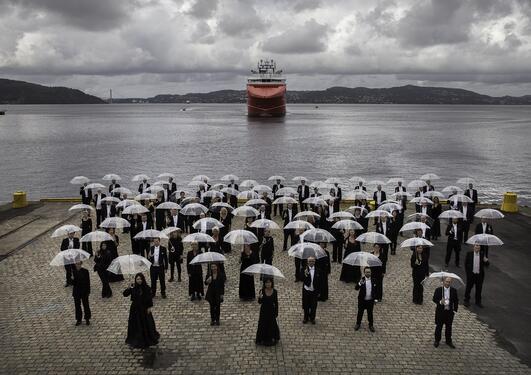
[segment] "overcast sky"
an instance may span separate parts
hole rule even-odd
[[[332,86],[350,86],[383,87],[410,84],[461,87],[492,95],[531,95],[531,0],[268,0],[0,0],[0,77],[24,80],[49,85],[74,87],[104,98],[111,87],[115,97],[143,97],[161,93],[205,92],[223,88],[244,89],[247,72],[261,58],[274,58],[287,75],[289,89],[322,89]]]

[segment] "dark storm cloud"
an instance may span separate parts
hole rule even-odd
[[[191,8],[187,13],[197,18],[202,19],[207,19],[213,16],[216,11],[218,7],[218,0],[196,0],[193,4]]]
[[[311,53],[316,53],[325,51],[327,47],[327,40],[328,26],[320,24],[312,19],[301,26],[287,30],[281,34],[270,38],[263,43],[262,47],[263,51],[282,54]]]
[[[244,38],[254,38],[262,32],[267,29],[268,25],[266,18],[258,14],[255,8],[251,2],[244,0],[238,0],[235,2],[227,2],[222,5],[224,10],[218,20],[219,29],[228,36]]]

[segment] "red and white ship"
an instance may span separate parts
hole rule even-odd
[[[275,117],[284,116],[286,112],[286,80],[282,75],[282,70],[276,70],[276,63],[272,60],[260,60],[257,65],[257,70],[251,70],[252,76],[247,79],[247,98],[248,116],[257,117]]]

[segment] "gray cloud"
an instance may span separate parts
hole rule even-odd
[[[303,24],[302,26],[287,30],[281,34],[267,39],[262,45],[262,49],[267,52],[283,54],[310,53],[316,53],[325,51],[327,47],[327,40],[328,26],[320,24],[313,19],[311,19]]]
[[[191,8],[187,13],[191,15],[200,19],[207,19],[212,17],[216,11],[218,7],[218,0],[196,0],[193,4]]]
[[[224,11],[218,20],[219,29],[228,36],[246,38],[253,38],[261,32],[267,29],[268,25],[267,19],[257,13],[255,8],[251,2],[244,0],[237,0],[233,2],[226,2],[223,7]]]

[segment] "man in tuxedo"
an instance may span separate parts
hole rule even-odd
[[[113,179],[110,184],[108,190],[109,188],[109,193],[111,193],[111,196],[119,198],[120,197],[120,193],[112,193],[112,189],[113,191],[116,187],[117,188],[121,187],[121,185],[117,183],[115,179]]]
[[[232,207],[236,208],[238,205],[238,200],[236,195],[229,195],[229,203]],[[235,180],[231,179],[230,182],[227,187],[234,188],[232,189],[239,190],[239,188],[238,184],[235,183]]]
[[[335,192],[335,203],[337,200],[337,211],[339,211],[340,203],[341,205],[342,195],[342,189],[340,188],[338,183],[336,182],[332,188]]]
[[[150,187],[150,185],[147,181],[147,179],[144,179],[140,185],[139,183],[138,192],[142,194],[143,193],[147,190],[146,189]]]
[[[464,217],[462,222],[463,226],[463,244],[464,242],[465,244],[468,239],[469,230],[471,225],[472,225],[474,218],[474,211],[471,204],[466,203],[468,202],[464,202],[459,204],[459,211],[461,211],[462,212]]]
[[[150,244],[149,240],[145,239],[139,239],[134,241],[138,241],[138,246],[136,247],[139,254],[137,254],[142,256],[147,257],[148,253],[150,249]],[[144,213],[142,214],[141,215],[141,220],[137,228],[138,232],[143,231],[150,229],[153,229],[153,223],[148,220],[148,216]]]
[[[307,186],[305,180],[301,180],[301,184],[299,185],[297,189],[299,201],[300,206],[302,211],[306,210],[307,209],[307,205],[302,203],[304,200],[310,197],[310,192],[308,184]]]
[[[475,286],[475,305],[482,308],[481,297],[482,287],[484,279],[484,266],[486,262],[484,253],[481,249],[481,245],[475,244],[472,251],[467,252],[465,259],[466,285],[464,304],[467,308],[470,304],[470,297],[471,289]]]
[[[284,221],[284,226],[285,226],[290,222],[292,221],[297,212],[296,205],[294,208],[292,203],[288,203],[285,210],[283,211],[282,216],[282,217]],[[294,245],[293,244],[294,229],[284,229],[283,250],[283,251],[287,251],[287,247],[288,237],[290,240],[290,246]]]
[[[387,199],[385,191],[382,191],[382,187],[381,185],[377,185],[377,189],[373,194],[373,199],[375,202],[375,208],[377,208],[382,204],[380,203],[384,201]]]
[[[265,212],[266,218],[271,220],[272,208],[272,201],[268,196],[267,192],[263,192],[262,195],[261,199],[263,199],[267,203],[265,206]]]
[[[426,180],[425,183],[426,181],[426,186],[425,186],[422,188],[424,193],[428,192],[429,191],[434,191],[435,189],[433,185],[432,185],[430,180]]]
[[[76,238],[74,232],[70,232],[67,237],[63,239],[61,243],[60,250],[62,251],[70,249],[80,249],[80,243],[79,238]],[[65,271],[66,280],[65,287],[73,285],[72,278],[72,273],[73,265],[64,265]]]
[[[386,215],[381,215],[379,220],[376,225],[376,232],[380,233],[384,235],[388,238],[391,238],[392,232],[392,228],[391,224]],[[387,258],[389,248],[389,244],[380,244],[382,253],[383,253],[385,258]]]
[[[395,193],[406,193],[406,187],[404,187],[402,181],[398,181],[397,184],[397,186],[395,188]],[[401,199],[402,206],[402,210],[400,214],[403,216],[407,208],[407,196],[404,194]]]
[[[475,230],[475,234],[489,234],[493,235],[494,234],[493,229],[493,227],[488,223],[486,218],[482,217],[481,222],[477,224]],[[485,245],[481,245],[481,249],[484,253],[484,255],[486,262],[485,266],[489,267],[488,252],[489,247]]]
[[[270,221],[271,217],[269,213],[268,215],[267,209],[265,204],[260,205],[258,212],[259,211],[258,215],[255,219],[255,220],[264,219],[269,219]]]
[[[91,189],[85,189],[88,184],[86,181],[83,186],[80,189],[80,193],[83,205],[84,204],[90,205],[90,203],[92,199],[92,193]]]
[[[165,247],[160,245],[160,238],[155,238],[153,241],[153,245],[150,249],[147,259],[152,263],[150,269],[151,283],[151,287],[152,297],[156,296],[157,284],[157,280],[160,280],[161,295],[164,300],[166,297],[165,272],[168,267],[168,260],[167,251]]]
[[[112,203],[114,202],[105,202],[103,203],[102,214],[102,220],[104,220],[108,218],[115,217],[116,215],[116,208],[115,204]]]
[[[458,301],[457,290],[451,286],[452,278],[448,277],[443,280],[443,287],[436,288],[433,297],[433,301],[436,305],[435,320],[436,325],[434,346],[438,348],[441,338],[442,330],[442,326],[445,325],[445,336],[446,344],[453,349],[456,349],[452,341],[452,326],[454,315],[458,309]]]
[[[461,248],[461,244],[463,236],[462,224],[460,222],[458,218],[453,218],[451,223],[447,226],[446,231],[446,235],[448,236],[446,252],[445,263],[445,267],[448,267],[449,262],[451,258],[452,252],[455,252],[455,263],[456,267],[459,267],[459,256]]]
[[[473,188],[473,184],[471,183],[470,183],[467,190],[465,190],[464,194],[473,200],[473,203],[470,204],[471,209],[475,212],[475,208],[478,202],[478,195],[477,190]]]
[[[280,189],[284,187],[283,183],[282,185],[280,179],[277,179],[275,184],[272,187],[272,191],[274,195],[274,200],[282,196],[276,194],[276,192]],[[277,208],[278,210],[278,214],[280,214],[281,215],[283,211],[283,205],[274,205],[273,210],[273,215],[276,216],[277,216]]]
[[[354,189],[357,190],[361,190],[365,191],[367,190],[365,186],[363,186],[363,182],[361,181],[359,181],[357,187],[356,185]]]
[[[89,304],[90,286],[90,278],[88,270],[82,267],[82,262],[78,260],[75,264],[73,271],[73,288],[72,295],[74,299],[75,307],[76,326],[80,325],[82,320],[83,314],[87,325],[90,325],[91,313]]]
[[[168,182],[169,189],[170,195],[176,192],[177,188],[177,186],[175,182],[174,181],[173,177],[169,177]]]
[[[98,228],[100,224],[103,219],[103,209],[104,204],[101,200],[106,197],[106,195],[102,193],[101,189],[98,188],[97,193],[94,195],[93,200],[95,206],[96,212],[96,216],[97,224]]]
[[[375,281],[371,277],[371,267],[364,267],[364,275],[356,285],[354,289],[359,290],[358,297],[358,310],[356,323],[355,328],[356,331],[359,330],[363,316],[365,310],[367,310],[367,315],[369,324],[369,328],[371,332],[375,332],[374,325],[373,316],[374,298],[376,290],[378,286]]]
[[[304,312],[303,324],[305,324],[309,321],[313,324],[315,324],[316,311],[318,302],[319,291],[321,286],[321,276],[315,264],[316,261],[314,257],[308,257],[307,263],[304,274],[302,293],[302,301]]]
[[[184,224],[184,219],[177,209],[172,209],[169,211],[168,218],[168,226],[181,228],[182,229],[184,227],[185,223]]]

